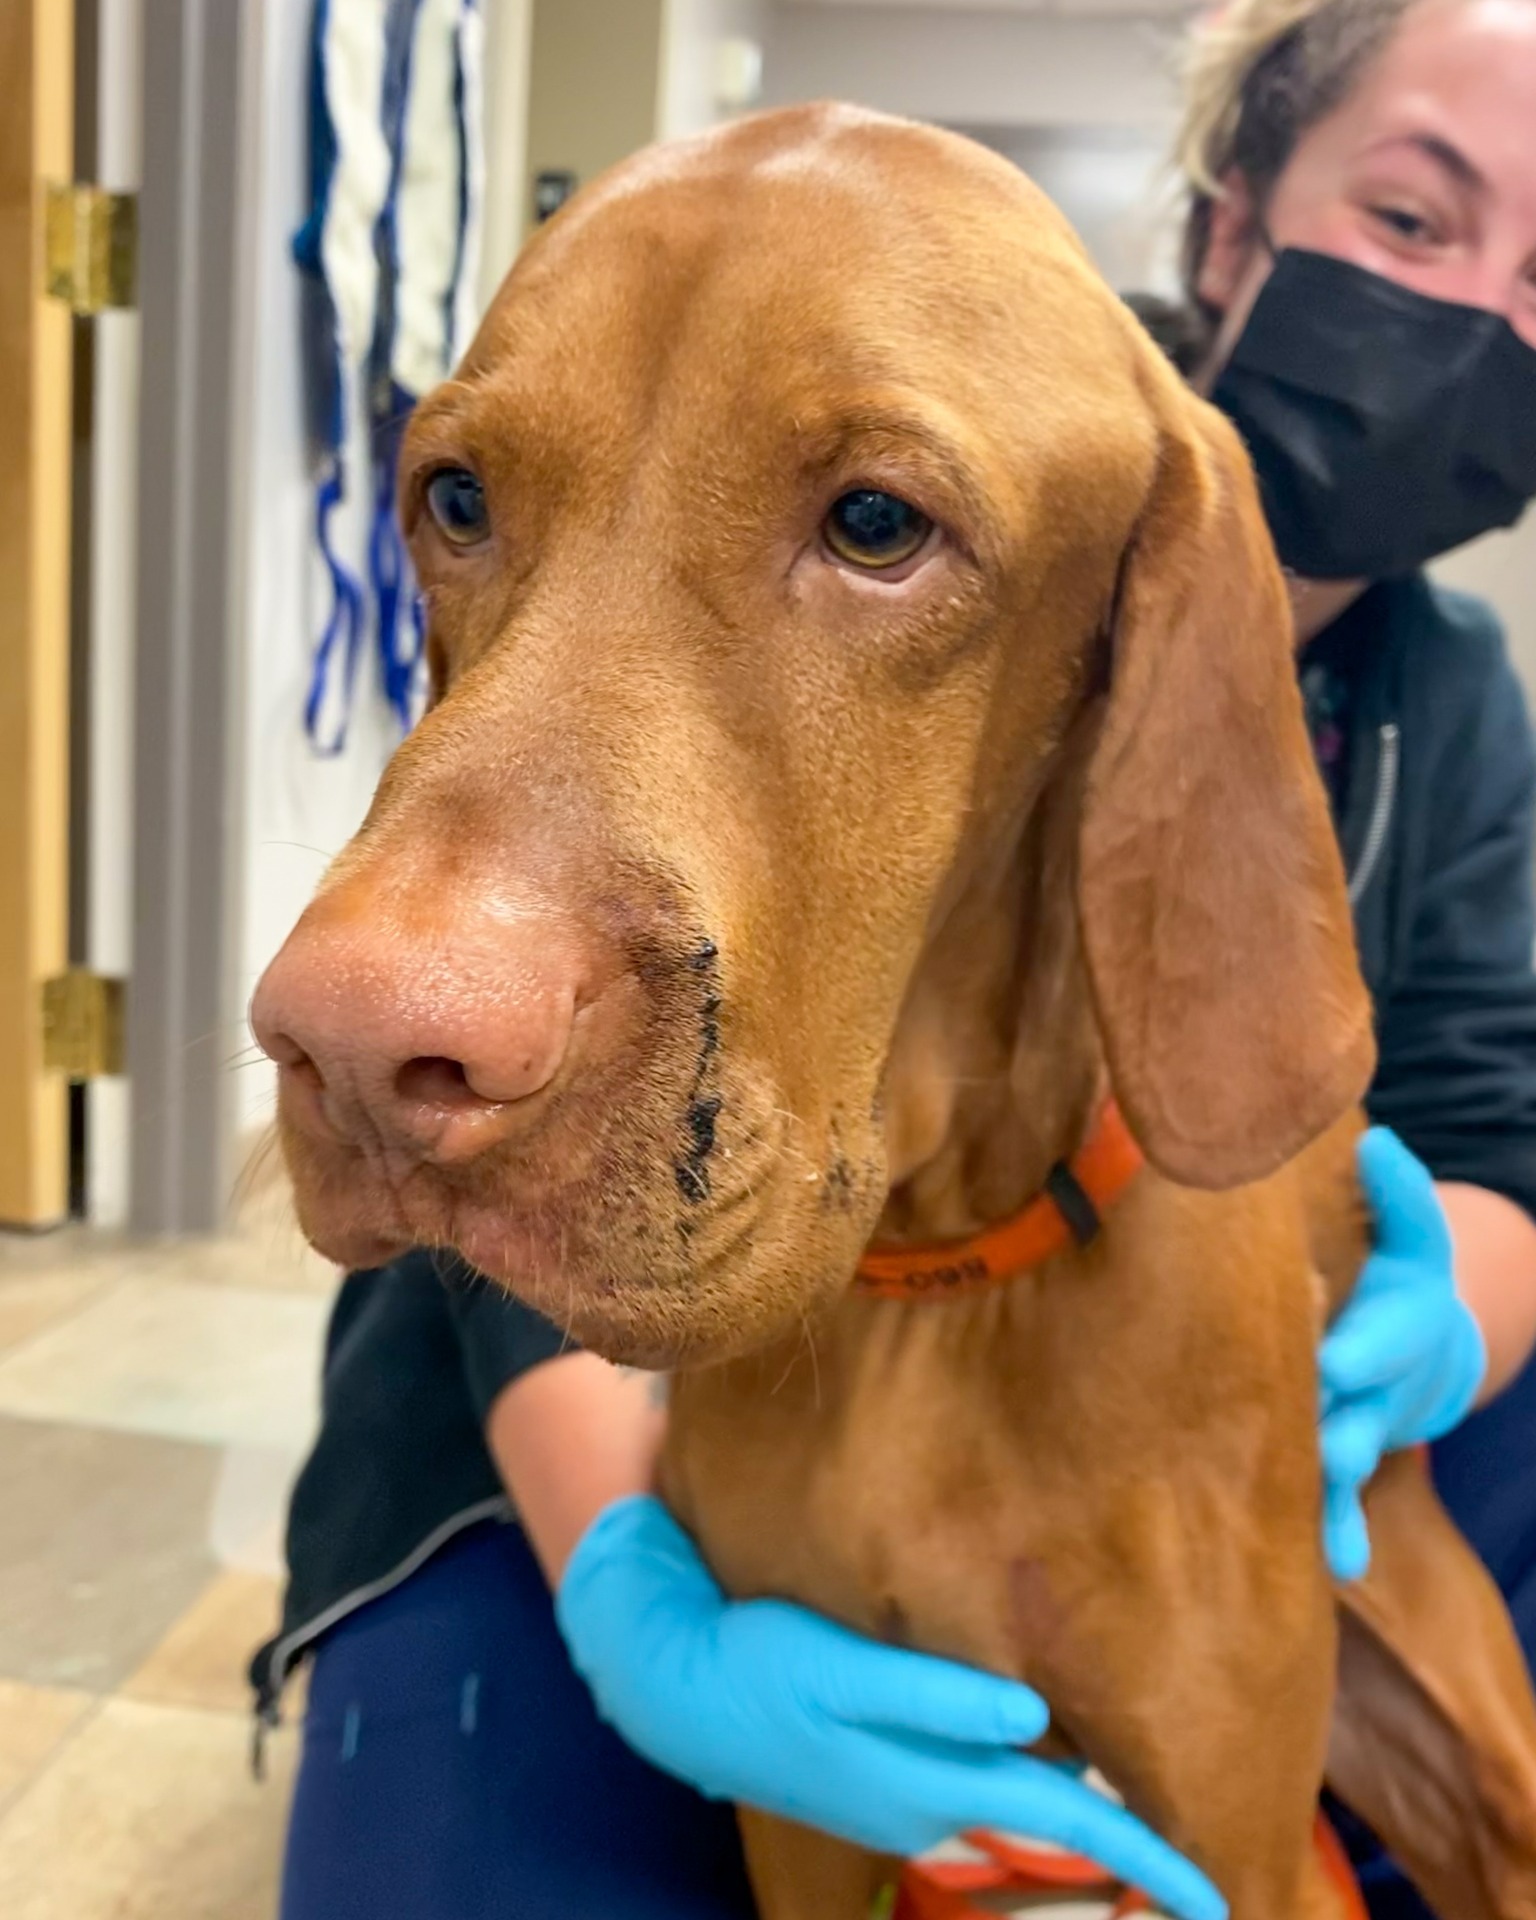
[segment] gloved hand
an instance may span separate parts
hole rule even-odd
[[[1364,1134],[1358,1148],[1359,1176],[1375,1222],[1374,1246],[1354,1293],[1323,1343],[1320,1358],[1322,1419],[1321,1442],[1326,1485],[1325,1544],[1330,1566],[1339,1579],[1360,1579],[1369,1565],[1369,1542],[1359,1495],[1385,1453],[1438,1438],[1456,1426],[1470,1410],[1487,1370],[1487,1352],[1478,1322],[1456,1293],[1450,1232],[1430,1173],[1391,1130],[1377,1127]]]
[[[591,1523],[567,1566],[555,1599],[558,1622],[574,1663],[590,1685],[601,1715],[643,1756],[714,1798],[730,1798],[831,1832],[876,1851],[908,1857],[978,1825],[1056,1843],[1097,1861],[1187,1920],[1223,1920],[1226,1904],[1203,1876],[1126,1812],[1061,1768],[1015,1751],[1045,1731],[1048,1708],[1029,1688],[979,1670],[869,1641],[796,1605],[773,1601],[731,1602],[721,1593],[690,1540],[657,1499],[639,1496],[616,1501]]]

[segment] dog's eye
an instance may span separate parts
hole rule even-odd
[[[932,532],[933,521],[899,496],[875,489],[856,489],[836,499],[825,519],[823,531],[827,546],[837,558],[865,570],[881,570],[893,567],[914,555]]]
[[[437,526],[451,544],[471,547],[486,538],[489,531],[489,519],[482,485],[475,475],[463,468],[442,468],[432,475],[426,484],[425,495],[429,510]]]

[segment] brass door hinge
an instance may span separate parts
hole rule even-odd
[[[91,315],[108,308],[131,308],[135,303],[137,258],[137,196],[110,192],[90,184],[49,184],[46,189],[45,220],[45,290],[49,296],[67,303],[76,314]]]
[[[43,983],[42,1012],[44,1065],[74,1081],[84,1081],[125,1072],[124,1017],[125,981],[79,969],[73,969]]]

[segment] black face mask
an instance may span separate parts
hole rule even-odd
[[[1281,252],[1211,396],[1242,433],[1256,466],[1268,523],[1282,562],[1301,576],[1322,579],[1375,579],[1403,574],[1491,529],[1513,525],[1536,492],[1536,349],[1522,342],[1507,320],[1491,311],[1431,298],[1335,257],[1289,249]]]

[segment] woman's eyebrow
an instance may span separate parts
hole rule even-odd
[[[1475,193],[1486,193],[1489,187],[1486,177],[1469,157],[1443,136],[1427,132],[1416,132],[1389,137],[1368,150],[1375,154],[1391,148],[1405,146],[1424,154],[1457,180],[1460,185]]]

